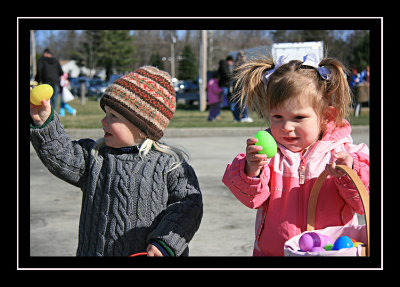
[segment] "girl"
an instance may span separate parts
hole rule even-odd
[[[67,102],[64,97],[64,93],[68,93],[71,95],[71,99],[73,99],[71,92],[68,89],[69,83],[68,79],[68,75],[69,74],[65,73],[60,77],[60,92],[61,96],[60,101],[60,110],[59,115],[60,117],[64,117],[65,115],[65,111],[66,111],[72,115],[75,116],[76,114],[76,110],[70,106]]]
[[[369,150],[365,144],[352,145],[351,128],[345,117],[349,109],[350,94],[343,65],[335,59],[325,58],[318,64],[313,55],[306,55],[303,61],[293,60],[289,62],[282,56],[275,65],[270,59],[255,59],[243,65],[236,71],[237,85],[241,90],[238,98],[262,117],[269,120],[270,126],[268,130],[277,141],[278,149],[277,154],[269,160],[265,155],[256,153],[263,148],[254,145],[258,139],[252,138],[247,139],[246,153],[241,153],[228,165],[222,181],[242,203],[257,210],[253,256],[282,256],[285,241],[305,231],[308,200],[313,184],[325,168],[331,176],[325,182],[317,204],[315,229],[348,224],[358,222],[355,213],[363,214],[362,204],[355,188],[350,179],[334,167],[338,164],[347,165],[355,170],[365,184],[369,189]]]
[[[47,168],[56,176],[82,189],[83,193],[79,230],[79,238],[77,256],[128,256],[134,253],[146,251],[148,256],[175,256],[188,255],[188,244],[198,229],[202,216],[202,198],[197,178],[193,169],[184,158],[184,152],[159,142],[175,110],[176,105],[174,88],[169,74],[150,66],[144,66],[118,79],[109,86],[100,102],[100,106],[107,113],[101,122],[105,136],[96,142],[89,139],[72,141],[65,132],[57,114],[50,106],[48,101],[43,100],[41,106],[31,105],[31,141],[39,157]]]
[[[210,79],[207,84],[207,93],[208,103],[210,107],[209,115],[208,117],[208,121],[215,121],[220,113],[220,109],[221,99],[222,88],[220,88],[218,84],[219,79],[219,75],[216,71]]]

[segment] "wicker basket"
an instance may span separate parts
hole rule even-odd
[[[324,182],[328,175],[327,171],[323,171],[315,183],[311,192],[308,204],[307,223],[307,230],[301,234],[294,237],[287,241],[284,246],[284,252],[285,256],[369,256],[370,252],[369,219],[369,195],[362,181],[352,169],[343,165],[339,165],[336,167],[348,175],[354,184],[360,196],[363,205],[365,217],[365,225],[356,225],[334,226],[319,230],[314,230],[316,207],[320,190]],[[358,241],[365,243],[363,246],[360,245],[356,247],[349,248],[332,251],[317,253],[299,251],[298,242],[302,234],[312,231],[330,236],[334,240],[341,236],[346,235]]]

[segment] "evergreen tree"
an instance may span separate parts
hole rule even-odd
[[[135,49],[132,38],[129,34],[129,30],[88,30],[84,32],[85,39],[82,42],[78,52],[74,56],[79,65],[84,65],[91,69],[95,68],[104,67],[106,71],[106,80],[108,80],[114,69],[118,72],[122,72],[126,70],[130,70],[134,62],[133,55]]]
[[[182,58],[179,65],[179,74],[178,78],[181,80],[193,80],[197,77],[198,73],[197,59],[195,57],[192,49],[190,45],[185,45],[181,54]]]
[[[99,65],[103,66],[106,70],[106,80],[108,80],[112,73],[114,67],[118,72],[122,72],[127,69],[127,66],[132,65],[134,61],[132,55],[135,51],[132,38],[129,34],[129,30],[102,30],[100,34],[102,42],[97,52],[98,60]]]
[[[154,66],[161,70],[164,70],[164,64],[159,53],[157,52],[158,53],[153,53],[150,58],[150,65]]]

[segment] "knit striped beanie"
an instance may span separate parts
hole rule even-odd
[[[100,102],[100,106],[104,110],[105,104],[119,113],[143,132],[152,140],[159,140],[163,135],[165,130],[172,118],[176,108],[175,92],[170,75],[168,73],[151,66],[143,66],[124,76],[113,82],[106,90]]]

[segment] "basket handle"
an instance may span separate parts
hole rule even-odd
[[[344,165],[337,165],[336,167],[340,170],[346,173],[350,178],[354,184],[360,196],[363,206],[365,216],[365,220],[367,229],[367,246],[366,255],[369,256],[370,248],[369,239],[370,241],[370,236],[369,229],[370,231],[369,220],[369,195],[366,188],[354,170]],[[320,174],[311,191],[308,204],[307,223],[307,231],[311,231],[314,230],[315,224],[315,219],[316,207],[319,193],[323,184],[325,180],[329,173],[325,170]]]

